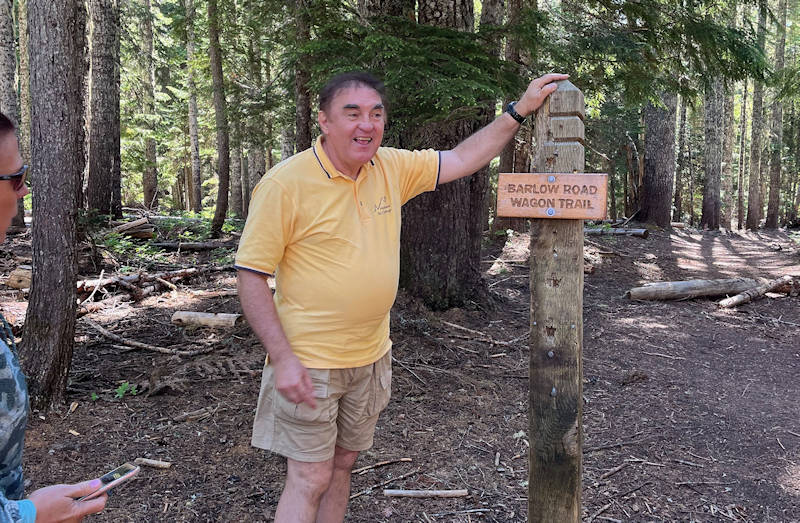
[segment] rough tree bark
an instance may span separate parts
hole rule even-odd
[[[155,117],[155,75],[153,53],[153,19],[150,0],[144,0],[143,5],[144,10],[140,28],[142,41],[141,53],[143,68],[143,75],[142,80],[143,90],[142,111],[145,115]],[[145,168],[142,179],[144,200],[143,204],[146,209],[158,209],[158,183],[157,160],[157,150],[155,138],[150,136],[145,139]],[[151,133],[155,133],[155,128],[152,123],[148,123]]]
[[[208,5],[209,33],[209,55],[213,86],[213,95],[215,115],[218,160],[217,164],[219,181],[217,198],[214,216],[212,220],[210,235],[213,239],[220,236],[228,206],[230,159],[229,138],[227,113],[222,66],[222,59],[219,38],[219,22],[217,12],[217,0],[209,0]]]
[[[705,143],[704,166],[705,182],[703,186],[702,215],[700,223],[701,227],[712,230],[719,230],[721,205],[720,188],[723,139],[723,108],[724,86],[721,78],[712,78],[705,87],[704,106],[704,127]]]
[[[776,94],[772,106],[770,171],[769,184],[769,194],[765,227],[773,229],[778,227],[780,199],[783,138],[783,102]],[[775,55],[775,74],[780,74],[784,67],[784,56],[786,36],[787,0],[780,0],[778,10],[777,37]]]
[[[0,110],[18,126],[19,120],[16,79],[17,71],[17,64],[16,55],[17,49],[14,31],[13,0],[0,0]]]
[[[17,81],[18,75],[20,82],[20,90],[24,89],[22,81],[23,77],[23,63],[19,64],[19,76],[17,73],[17,47],[14,34],[13,0],[0,0],[0,110],[18,126],[17,136],[22,139],[20,112],[20,107],[17,95]],[[17,212],[12,221],[13,226],[24,226],[24,205],[21,198],[17,203]],[[29,156],[22,150],[24,161],[28,161]],[[20,33],[22,36],[23,24],[20,24]],[[20,58],[23,49],[20,44]]]
[[[311,112],[309,87],[310,77],[310,68],[305,56],[302,51],[295,70],[296,129],[296,150],[300,152],[311,147]],[[309,0],[296,0],[296,11],[297,39],[296,44],[298,49],[307,44],[310,39],[310,25]]]
[[[760,168],[763,125],[763,83],[755,79],[754,83],[751,134],[750,169],[746,225],[747,229],[757,229],[760,223],[762,208],[762,204],[760,196],[761,172]],[[765,42],[766,20],[767,4],[766,0],[759,0],[759,12],[757,38],[759,48],[763,50]]]
[[[673,210],[673,215],[672,220],[676,222],[682,221],[682,202],[684,173],[686,165],[686,152],[684,151],[686,144],[686,131],[687,127],[686,123],[687,107],[685,96],[680,96],[680,102],[679,123],[677,157],[677,162]]]
[[[96,210],[100,215],[111,215],[114,188],[120,186],[119,182],[115,184],[114,179],[121,177],[120,160],[120,81],[119,58],[120,45],[119,32],[119,5],[117,0],[90,0],[89,5],[91,21],[90,111],[88,151],[88,172],[86,192],[86,203],[88,208]]]
[[[475,295],[481,285],[480,244],[484,224],[485,202],[487,191],[487,168],[471,176],[442,186],[434,192],[421,195],[404,206],[402,212],[403,223],[400,258],[400,284],[413,295],[421,297],[432,307],[441,309],[459,305]],[[472,31],[474,27],[473,2],[454,2],[442,0],[427,0],[419,3],[418,19],[420,24],[454,28],[463,31]],[[477,121],[459,121],[432,124],[419,129],[404,143],[421,144],[439,150],[449,150],[477,129]]]
[[[186,17],[187,81],[189,93],[188,112],[190,142],[191,178],[190,206],[194,212],[199,213],[202,209],[202,187],[201,164],[199,148],[198,113],[195,79],[194,81],[195,40],[194,23],[195,13],[194,0],[185,0]]]
[[[747,103],[748,89],[747,82],[747,78],[743,82],[742,92],[741,119],[739,133],[740,133],[739,140],[740,149],[739,154],[737,196],[737,229],[742,230],[745,218],[744,201],[744,186],[747,156],[745,155],[747,140],[746,141]]]
[[[233,144],[231,152],[230,165],[230,209],[232,214],[236,217],[243,217],[243,211],[242,171],[242,149],[241,142],[242,138],[241,125],[240,121],[237,115],[239,113],[235,113],[231,115],[233,119],[232,125],[233,129]],[[240,104],[238,95],[234,98],[234,102],[237,106]]]
[[[734,119],[734,104],[733,89],[726,86],[725,90],[723,108],[723,123],[724,134],[722,150],[722,166],[721,164],[722,193],[723,197],[721,202],[722,208],[720,225],[729,231],[732,227],[732,223],[733,209],[736,203],[734,195],[733,184],[733,149],[735,122]]]
[[[32,117],[32,155],[34,172],[32,196],[37,215],[32,228],[33,260],[33,278],[29,304],[23,332],[22,354],[34,408],[44,409],[64,399],[74,343],[76,304],[76,237],[78,204],[84,164],[84,64],[86,11],[83,0],[30,0],[29,10]]]
[[[675,150],[674,143],[677,97],[675,93],[666,92],[661,95],[661,100],[665,107],[657,107],[649,102],[644,110],[645,129],[646,127],[644,169],[639,220],[663,227],[669,227],[675,169]]]
[[[498,168],[498,173],[525,172],[524,169],[516,170],[519,166],[527,164],[529,153],[529,143],[525,138],[530,137],[530,132],[526,133],[524,127],[530,128],[530,122],[526,122],[520,129],[518,135],[507,144],[501,153]],[[503,231],[509,229],[521,232],[528,230],[530,221],[524,218],[504,217],[495,217],[492,227],[492,231]],[[525,72],[521,59],[518,39],[509,34],[506,45],[505,54],[506,62],[516,64],[520,73],[524,78]],[[519,24],[520,15],[523,4],[523,0],[508,0],[506,11],[509,25],[513,26]],[[513,99],[508,98],[503,101],[503,108]]]

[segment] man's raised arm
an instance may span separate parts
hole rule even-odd
[[[441,167],[439,184],[447,183],[474,173],[486,165],[499,154],[508,142],[519,130],[520,124],[509,113],[504,112],[501,116],[466,139],[453,149],[441,152]],[[516,104],[514,108],[519,115],[526,117],[538,109],[542,104],[547,96],[557,89],[556,82],[568,78],[566,74],[549,73],[532,81],[520,100]]]

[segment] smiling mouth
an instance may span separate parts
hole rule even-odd
[[[371,143],[373,139],[371,138],[354,138],[354,141],[359,144],[362,145],[370,144]]]

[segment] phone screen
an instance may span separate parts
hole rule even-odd
[[[126,463],[105,474],[100,478],[101,482],[105,485],[109,484],[116,480],[122,478],[126,474],[138,468],[128,463]]]
[[[102,485],[99,489],[92,493],[79,499],[80,500],[89,500],[99,496],[113,488],[126,482],[135,476],[139,472],[140,468],[129,463],[126,463],[105,474],[100,478]]]

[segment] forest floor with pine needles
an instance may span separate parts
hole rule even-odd
[[[800,521],[800,298],[774,294],[726,311],[707,298],[678,301],[633,301],[622,296],[627,289],[650,282],[707,278],[800,276],[800,250],[787,233],[711,233],[688,230],[654,231],[649,238],[587,237],[584,259],[594,267],[585,277],[583,372],[583,521]],[[88,318],[120,337],[163,348],[202,351],[194,356],[159,353],[113,341],[79,318],[67,404],[53,411],[31,413],[25,452],[28,492],[47,484],[85,480],[139,457],[171,462],[169,469],[143,468],[135,481],[111,495],[105,512],[86,521],[109,522],[251,522],[271,520],[282,488],[286,460],[250,446],[250,433],[265,353],[246,325],[225,329],[178,327],[169,320],[175,310],[240,313],[233,270],[222,270],[177,283],[178,288],[89,314]],[[353,483],[347,522],[527,522],[529,264],[528,235],[516,234],[484,253],[485,281],[497,303],[433,312],[401,292],[392,313],[394,372],[392,401],[378,423],[374,447],[359,457]],[[382,488],[467,489],[469,496],[447,500],[384,497]],[[16,237],[6,244],[5,274],[30,250],[30,235]],[[172,266],[203,266],[203,257],[175,255]]]

